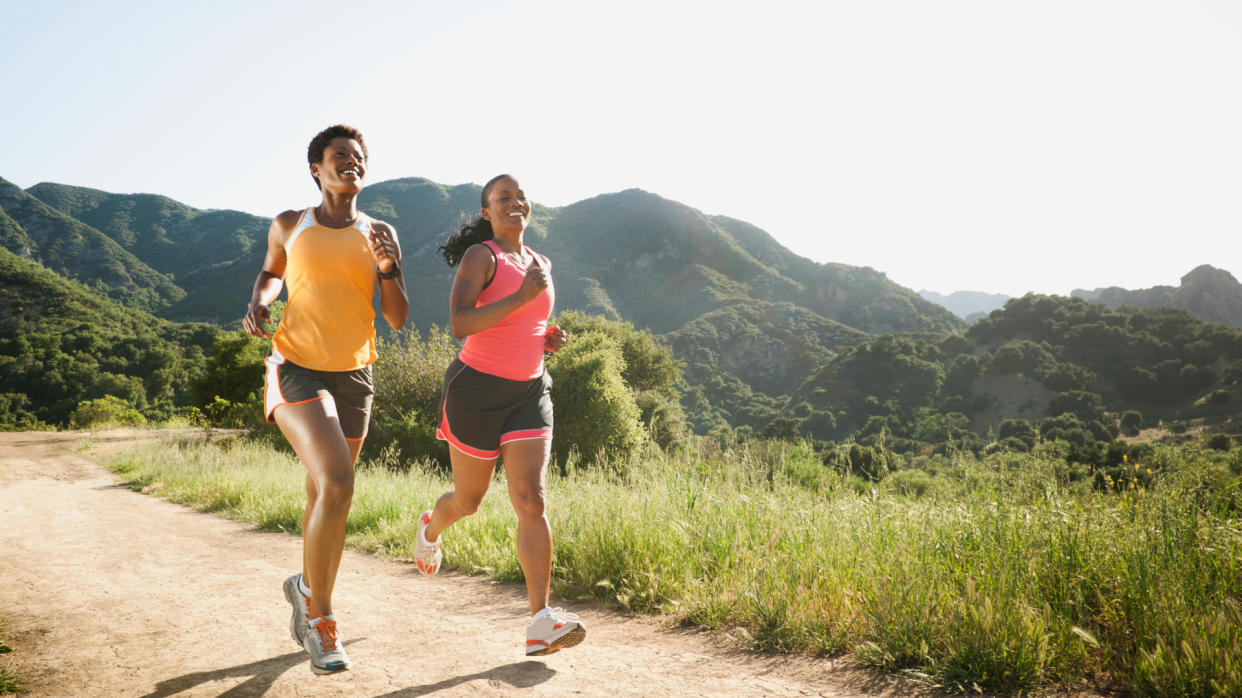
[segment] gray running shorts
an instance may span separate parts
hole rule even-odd
[[[274,422],[274,412],[279,406],[300,404],[323,399],[328,412],[338,418],[346,440],[357,441],[366,437],[374,391],[371,366],[352,371],[336,372],[312,370],[292,363],[274,351],[265,360],[266,373],[265,388],[265,416],[268,422]]]
[[[436,438],[447,441],[456,449],[468,455],[483,459],[494,459],[499,456],[501,445],[512,441],[528,439],[551,439],[553,431],[553,406],[550,393],[552,380],[546,369],[542,376],[529,380],[510,380],[479,371],[455,358],[446,371],[441,403],[441,418]]]

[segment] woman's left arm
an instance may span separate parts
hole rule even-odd
[[[369,237],[372,254],[376,262],[378,280],[381,296],[380,309],[385,319],[393,329],[399,329],[405,325],[408,316],[409,304],[400,264],[401,252],[395,231],[390,225],[381,221],[373,221]]]

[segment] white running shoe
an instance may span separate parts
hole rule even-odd
[[[440,568],[442,557],[439,538],[435,543],[428,542],[424,534],[431,520],[432,510],[426,510],[419,516],[415,546],[415,563],[422,573],[429,575],[435,575]]]
[[[300,592],[301,572],[285,580],[283,587],[285,597],[292,607],[292,613],[290,625],[290,632],[292,637],[299,645],[303,645],[308,619],[308,613],[311,599]]]
[[[336,621],[334,615],[320,615],[311,611],[303,646],[310,655],[310,666],[313,673],[322,675],[335,673],[349,669],[352,665],[337,637]]]
[[[586,635],[585,625],[579,620],[577,615],[558,608],[545,608],[533,617],[527,629],[526,656],[547,655],[581,643]]]

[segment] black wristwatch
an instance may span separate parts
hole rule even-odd
[[[385,280],[398,278],[401,274],[400,264],[394,263],[392,269],[386,273],[379,270],[378,265],[377,268],[378,277]]]

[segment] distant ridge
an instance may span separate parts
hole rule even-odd
[[[918,295],[929,301],[940,305],[964,320],[971,320],[973,316],[984,315],[1002,307],[1011,297],[1006,295],[973,291],[956,291],[946,296],[932,291],[920,290]]]
[[[19,257],[35,261],[59,275],[85,284],[94,291],[135,309],[157,312],[183,297],[186,293],[169,278],[95,228],[47,204],[4,179],[0,179],[0,245]]]
[[[1071,296],[1102,304],[1114,309],[1124,305],[1135,307],[1164,307],[1181,308],[1201,319],[1242,328],[1242,284],[1228,271],[1204,264],[1192,270],[1182,277],[1178,287],[1162,285],[1140,290],[1128,290],[1117,287],[1097,288],[1093,290],[1075,289]]]

